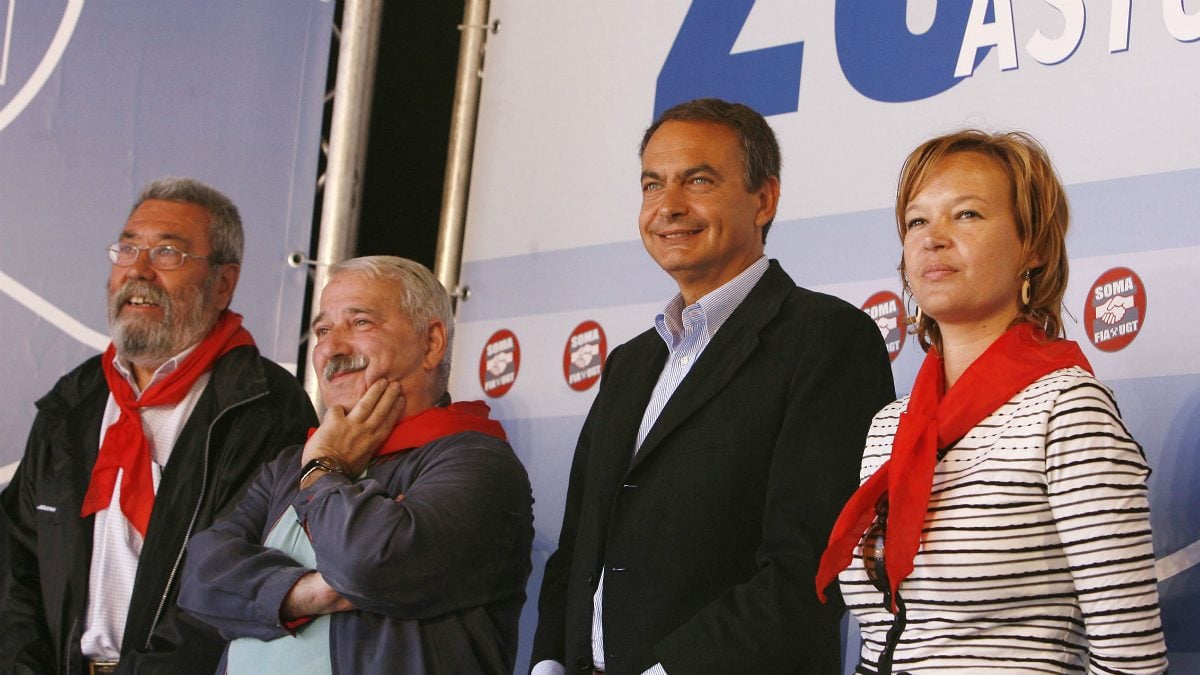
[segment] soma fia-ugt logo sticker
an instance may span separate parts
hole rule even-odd
[[[876,324],[884,341],[890,360],[894,361],[900,353],[905,341],[906,332],[905,313],[902,301],[896,294],[889,291],[880,291],[869,297],[863,304],[861,308]]]
[[[511,389],[516,379],[520,365],[520,347],[517,338],[510,330],[502,329],[493,334],[486,343],[481,355],[479,373],[481,386],[485,394],[493,398],[503,396]]]
[[[1089,328],[1089,340],[1100,350],[1111,352],[1121,350],[1131,343],[1143,327],[1146,314],[1147,298],[1144,284],[1138,275],[1129,268],[1117,267],[1104,272],[1092,285],[1084,307],[1085,326]]]
[[[571,333],[565,346],[563,358],[563,372],[567,385],[577,391],[585,391],[594,385],[600,378],[607,352],[606,336],[601,326],[593,320],[578,324]]]

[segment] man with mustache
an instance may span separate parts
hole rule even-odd
[[[485,404],[478,401],[451,403],[447,390],[454,320],[448,294],[428,269],[412,261],[387,255],[348,260],[333,267],[320,299],[320,311],[312,323],[314,365],[327,411],[321,425],[304,445],[288,449],[263,469],[231,514],[192,539],[179,603],[231,639],[221,673],[390,673],[399,675],[513,672],[532,538],[532,499],[528,476]]]
[[[303,436],[316,421],[310,402],[296,378],[260,355],[240,316],[228,309],[239,277],[244,238],[238,210],[226,196],[194,179],[168,177],[151,182],[142,191],[116,242],[107,249],[112,266],[108,287],[109,348],[62,378],[40,401],[23,460],[0,502],[9,523],[10,568],[0,612],[0,673],[214,673],[223,643],[214,630],[180,611],[175,600],[189,534],[207,526],[233,503],[260,465]]]
[[[879,331],[865,313],[840,300],[800,288],[763,250],[780,196],[780,149],[764,117],[746,106],[702,98],[670,108],[643,134],[639,231],[646,251],[680,288],[651,329],[614,350],[607,361],[599,391],[578,439],[558,549],[548,561],[539,600],[539,619],[533,652],[534,674],[602,671],[613,674],[796,673],[839,674],[841,604],[821,605],[812,587],[818,561],[840,507],[856,486],[863,441],[872,415],[894,395],[890,365]]]

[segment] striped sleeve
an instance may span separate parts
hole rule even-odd
[[[1149,470],[1142,450],[1121,422],[1112,394],[1093,378],[1080,378],[1059,393],[1048,418],[1046,442],[1046,476],[1049,504],[1077,595],[1086,630],[1091,673],[1160,673],[1166,669],[1166,652],[1160,620],[1146,481]]]

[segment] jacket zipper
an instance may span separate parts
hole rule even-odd
[[[72,619],[71,627],[67,635],[67,639],[64,644],[63,675],[70,675],[74,672],[71,667],[72,647],[77,641],[75,638],[75,634],[78,623],[78,618],[77,616]]]
[[[193,530],[207,492],[207,479],[209,466],[211,435],[217,423],[230,411],[268,395],[269,391],[264,391],[252,397],[235,403],[219,412],[209,426],[203,453],[201,490],[187,528],[183,542],[173,565],[162,595],[149,629],[143,649],[149,651],[151,647],[152,638],[163,613],[170,589],[173,584]]]

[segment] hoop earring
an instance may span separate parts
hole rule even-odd
[[[912,325],[916,325],[916,327],[920,328],[920,319],[926,318],[920,309],[920,305],[917,305],[917,313],[911,316],[906,319],[905,323]]]
[[[1030,279],[1031,275],[1031,271],[1027,268],[1022,274],[1023,282],[1021,290],[1021,298],[1023,306],[1029,307],[1031,294],[1031,283]]]

